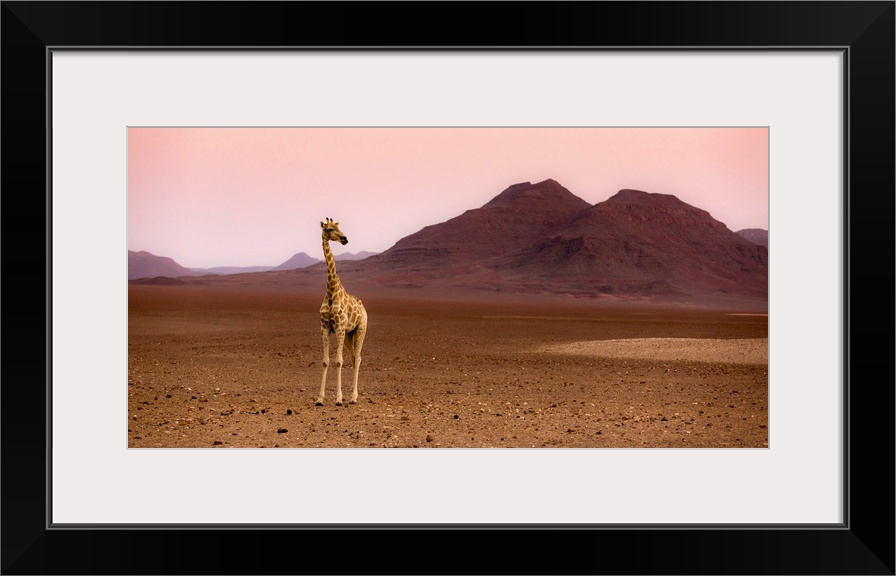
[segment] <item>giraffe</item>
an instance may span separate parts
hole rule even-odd
[[[348,242],[347,237],[339,229],[339,224],[328,217],[325,222],[321,222],[323,250],[328,270],[327,290],[320,309],[323,352],[323,371],[320,392],[315,405],[322,406],[324,400],[329,359],[329,334],[336,334],[337,351],[336,355],[337,387],[336,406],[343,405],[341,378],[343,362],[343,344],[347,344],[352,355],[353,373],[353,388],[350,403],[355,405],[358,395],[358,376],[361,359],[361,352],[367,329],[367,314],[361,300],[347,293],[341,283],[336,271],[335,260],[329,246],[329,241],[337,241],[344,245]]]

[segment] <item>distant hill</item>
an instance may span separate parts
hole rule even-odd
[[[129,280],[145,278],[153,278],[161,276],[172,278],[187,276],[248,274],[272,271],[285,271],[308,267],[323,262],[302,252],[293,255],[290,259],[276,267],[270,266],[226,266],[206,268],[188,268],[181,266],[175,262],[171,258],[156,256],[147,252],[137,252],[129,251]],[[373,252],[360,252],[356,254],[348,253],[336,256],[336,260],[349,261],[360,261],[376,253]]]
[[[303,268],[316,264],[321,260],[314,258],[303,252],[295,254],[285,262],[273,268],[273,270],[282,271]]]
[[[369,257],[378,254],[374,252],[363,251],[356,253],[346,253],[334,255],[335,261],[353,261],[362,260]]]
[[[186,276],[195,276],[197,273],[176,263],[172,258],[157,256],[145,251],[141,251],[137,252],[128,250],[128,279],[151,278],[162,276],[172,278]]]
[[[265,272],[273,269],[273,267],[269,266],[231,267],[226,266],[222,267],[202,268],[190,268],[190,270],[199,274],[215,274],[220,275],[241,274],[248,273]]]
[[[763,229],[750,228],[737,231],[736,234],[741,237],[751,242],[768,248],[768,231]]]

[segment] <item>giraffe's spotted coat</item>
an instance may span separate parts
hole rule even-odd
[[[337,373],[337,390],[336,405],[342,405],[341,372],[343,364],[343,346],[347,345],[352,356],[353,378],[353,387],[351,403],[356,403],[358,392],[358,373],[361,360],[361,351],[367,330],[367,313],[360,299],[347,293],[343,287],[336,271],[335,260],[329,246],[329,241],[337,241],[343,244],[347,244],[347,237],[340,231],[337,223],[328,218],[325,222],[321,222],[322,234],[322,245],[328,272],[327,291],[320,308],[321,329],[323,348],[323,370],[320,393],[316,404],[322,405],[325,394],[327,373],[329,362],[329,334],[335,334],[337,343],[336,363]]]

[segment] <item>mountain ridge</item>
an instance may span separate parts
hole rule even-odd
[[[304,252],[296,253],[288,260],[277,266],[223,266],[207,268],[191,267],[184,267],[169,257],[159,256],[146,251],[137,252],[129,250],[128,279],[132,280],[161,277],[176,278],[187,276],[222,275],[248,274],[275,271],[285,271],[311,267],[324,261],[312,257]],[[376,254],[375,252],[361,251],[357,253],[343,253],[333,257],[338,261],[360,261]]]
[[[527,182],[512,185],[484,205],[400,240],[391,248],[371,260],[361,276],[385,285],[420,285],[438,283],[496,291],[571,294],[585,296],[620,295],[692,298],[722,294],[758,299],[767,298],[767,250],[735,234],[704,210],[690,205],[671,195],[623,188],[605,201],[590,205],[551,179],[535,184]]]
[[[537,183],[522,182],[511,185],[478,208],[470,209],[441,223],[429,225],[397,241],[389,250],[359,260],[341,259],[338,271],[343,278],[378,290],[449,294],[465,290],[485,294],[523,294],[640,301],[665,300],[691,305],[724,300],[728,306],[743,300],[752,309],[768,306],[768,248],[734,232],[704,209],[690,205],[673,195],[624,188],[604,201],[591,205],[551,178]],[[314,286],[323,269],[322,262],[301,252],[274,271],[289,275],[263,278],[267,284]],[[301,255],[304,266],[285,266]]]

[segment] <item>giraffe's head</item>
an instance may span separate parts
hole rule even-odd
[[[339,224],[328,217],[325,221],[321,222],[322,236],[325,240],[339,242],[344,245],[348,243],[347,237],[339,230]]]

